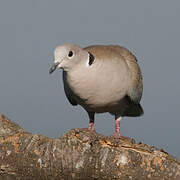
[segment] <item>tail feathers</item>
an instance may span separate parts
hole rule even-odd
[[[123,116],[137,117],[143,115],[144,113],[142,106],[139,104],[132,103],[126,110],[123,114],[125,115]]]

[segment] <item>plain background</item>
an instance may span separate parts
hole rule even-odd
[[[68,42],[76,43],[83,47],[94,44],[119,44],[128,48],[135,54],[141,67],[144,79],[144,90],[143,97],[141,102],[145,112],[144,116],[136,118],[124,118],[121,122],[121,133],[126,136],[134,137],[138,141],[161,148],[163,148],[171,154],[180,157],[179,131],[180,123],[179,113],[180,111],[180,97],[179,99],[180,88],[180,2],[175,0],[154,0],[148,1],[140,0],[132,1],[130,0],[118,1],[101,0],[97,1],[93,0],[89,1],[85,0],[68,1],[52,0],[18,0],[14,1],[10,0],[0,0],[0,111],[27,130],[33,133],[39,133],[49,137],[58,137],[63,133],[73,128],[88,127],[88,118],[86,113],[80,106],[76,107],[72,107],[67,100],[63,91],[62,76],[62,72],[57,71],[51,75],[48,74],[49,69],[53,62],[53,51],[56,46]],[[96,115],[95,127],[97,131],[105,135],[113,134],[114,130],[114,121],[113,116],[106,114]]]

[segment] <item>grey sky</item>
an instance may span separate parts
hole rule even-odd
[[[62,1],[56,0],[51,1],[47,0],[36,0],[22,1],[0,0],[0,89],[0,111],[27,130],[33,133],[40,133],[50,137],[58,137],[63,133],[73,128],[88,127],[88,120],[86,112],[80,106],[72,107],[68,102],[64,94],[60,71],[55,72],[51,76],[47,73],[53,61],[53,52],[55,47],[66,42],[72,42],[81,45],[82,47],[93,44],[119,44],[128,48],[136,55],[143,73],[144,81],[144,91],[142,101],[145,113],[141,118],[124,118],[121,122],[121,134],[133,137],[137,140],[148,144],[163,148],[173,155],[180,157],[179,133],[180,125],[179,110],[180,112],[180,97],[179,99],[180,87],[179,81],[180,75],[180,8],[180,1],[172,0],[153,0],[149,1],[139,0],[133,1],[129,0],[119,1],[97,1],[93,0],[89,1],[83,0],[70,1],[66,0]],[[96,115],[95,127],[97,131],[108,136],[114,132],[114,121],[113,116],[106,114]]]

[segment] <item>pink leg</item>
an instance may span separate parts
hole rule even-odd
[[[94,125],[94,117],[95,113],[93,112],[87,112],[89,117],[89,124],[88,128],[82,128],[82,129],[90,132],[90,139],[91,139],[93,134],[96,133]]]
[[[90,122],[88,128],[90,131],[95,131],[94,124],[94,122]]]
[[[94,125],[94,117],[95,113],[93,112],[88,112],[89,118],[89,124],[88,129],[90,132],[90,137],[92,137],[92,134],[95,133],[96,133]]]
[[[115,136],[117,143],[119,138],[124,139],[126,139],[132,141],[132,139],[128,137],[124,136],[123,137],[120,133],[120,120],[123,118],[121,116],[117,115],[115,115],[115,131],[114,136]]]
[[[116,138],[117,139],[121,137],[120,132],[120,120],[123,118],[120,116],[115,115],[115,131],[114,135]]]

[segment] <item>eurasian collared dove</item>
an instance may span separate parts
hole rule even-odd
[[[118,45],[95,45],[83,48],[75,44],[69,43],[57,47],[55,50],[54,55],[55,58],[54,63],[49,72],[51,73],[57,68],[63,69],[63,77],[64,87],[65,93],[69,101],[73,105],[81,105],[87,112],[89,116],[89,128],[90,132],[94,132],[94,117],[95,113],[101,113],[108,112],[115,115],[115,133],[116,137],[120,137],[120,121],[121,117],[126,116],[130,116],[135,117],[139,116],[143,114],[143,110],[140,104],[142,93],[143,88],[141,71],[138,65],[136,57],[127,49]]]

